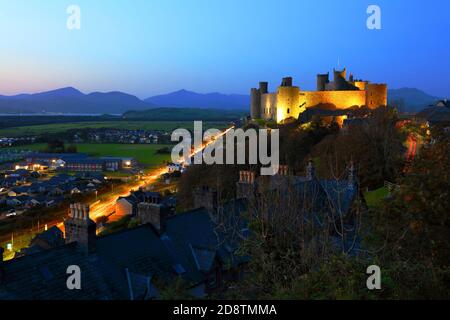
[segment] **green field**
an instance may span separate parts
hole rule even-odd
[[[156,154],[157,150],[169,145],[153,144],[86,144],[76,144],[77,151],[81,153],[86,153],[95,157],[107,156],[122,157],[133,157],[139,161],[142,164],[149,166],[156,166],[161,164],[165,161],[170,161],[170,154]],[[43,151],[48,146],[45,144],[32,144],[14,148],[15,149],[21,149],[37,151]]]
[[[368,206],[371,207],[377,207],[381,205],[383,200],[389,195],[389,191],[387,187],[381,187],[381,188],[371,191],[364,193],[364,197]]]
[[[120,129],[139,130],[155,130],[172,131],[178,128],[184,128],[192,130],[194,125],[194,121],[100,121],[96,122],[84,122],[62,123],[29,126],[15,127],[0,129],[0,136],[14,137],[23,136],[31,136],[49,133],[61,133],[73,129],[84,129],[89,128],[93,129],[108,128]],[[203,129],[213,128],[222,129],[227,127],[227,122],[203,122]]]

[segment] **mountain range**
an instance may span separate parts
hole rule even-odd
[[[419,112],[425,108],[431,105],[435,104],[435,102],[443,98],[433,96],[428,94],[421,90],[414,88],[401,88],[397,89],[388,90],[388,95],[389,103],[398,107],[399,111],[408,112]]]
[[[68,87],[50,91],[32,94],[20,94],[12,96],[0,96],[0,113],[9,113],[13,114],[24,113],[62,113],[85,114],[122,114],[130,110],[145,110],[162,107],[179,108],[215,109],[234,110],[249,110],[250,99],[248,95],[212,93],[203,94],[185,90],[181,90],[167,94],[154,96],[142,100],[135,96],[117,91],[104,93],[96,92],[85,94],[72,87]],[[388,94],[390,102],[401,106],[402,111],[417,112],[440,99],[417,89],[411,88],[389,90]]]

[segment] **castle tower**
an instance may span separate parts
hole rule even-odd
[[[259,91],[261,95],[263,94],[267,94],[268,92],[268,82],[260,82],[259,85]]]
[[[378,108],[376,107],[382,106],[386,106],[387,104],[387,92],[388,92],[386,84],[380,84],[368,83],[366,87],[366,106],[371,109]]]
[[[95,222],[90,219],[89,212],[89,206],[84,204],[79,203],[75,203],[70,205],[70,209],[69,216],[64,222],[66,243],[77,242],[82,251],[87,254],[95,251],[96,231],[96,226]]]
[[[281,86],[284,87],[292,87],[293,83],[293,78],[291,77],[284,77],[282,80]]]
[[[250,98],[250,111],[251,119],[260,119],[261,117],[261,97],[259,89],[253,88],[251,89]]]
[[[329,82],[329,73],[325,74],[318,74],[317,77],[317,91],[324,91],[326,90],[326,86]]]
[[[346,70],[345,68],[341,71],[333,69],[334,79],[334,90],[338,90],[336,91],[342,90],[346,90],[348,84],[346,78]]]

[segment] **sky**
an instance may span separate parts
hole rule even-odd
[[[450,97],[450,0],[370,0],[321,0],[157,0],[0,0],[0,95],[38,92],[72,85],[83,92],[102,91],[122,91],[144,98],[182,89],[205,93],[214,92],[248,94],[251,87],[257,86],[259,81],[269,81],[269,89],[274,91],[284,76],[294,76],[294,84],[305,90],[315,90],[316,73],[325,73],[344,66],[358,78],[385,83],[391,88],[416,87],[438,97]],[[369,30],[366,25],[368,5],[377,4],[381,10],[381,30]],[[71,30],[67,29],[67,7],[77,5],[81,12],[80,29]]]

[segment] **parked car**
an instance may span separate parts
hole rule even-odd
[[[17,215],[16,211],[14,209],[10,209],[6,214],[6,217],[10,217],[15,216]]]

